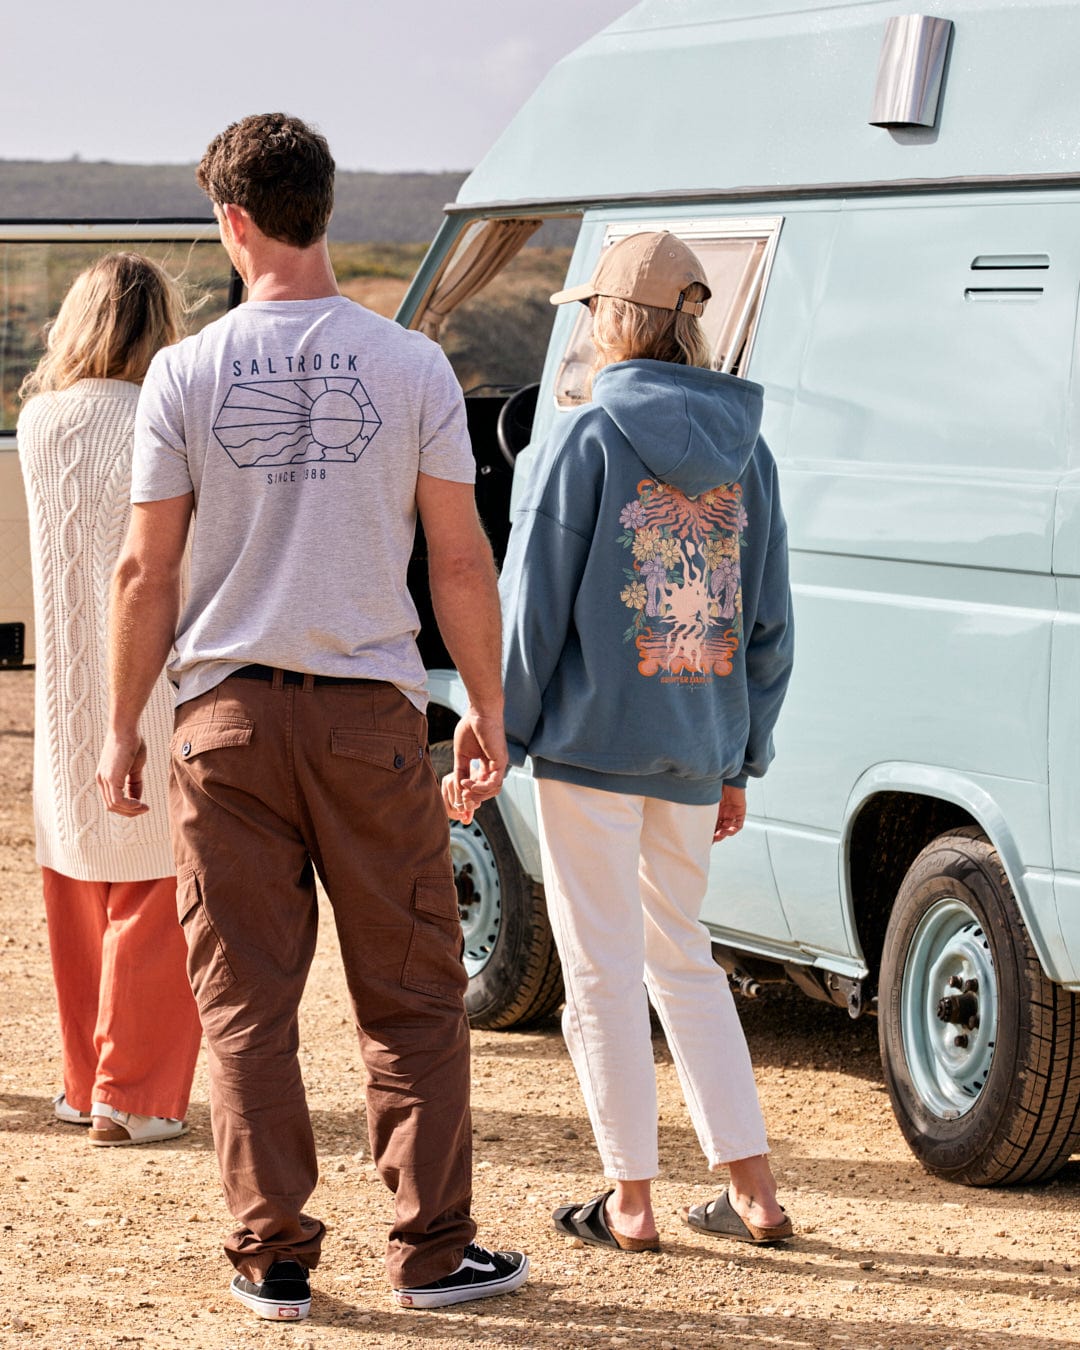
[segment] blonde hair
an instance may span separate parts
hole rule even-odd
[[[113,253],[104,256],[75,278],[46,334],[46,354],[23,381],[19,394],[23,400],[40,393],[65,389],[84,378],[115,379],[141,383],[156,352],[183,336],[187,311],[181,286],[156,263],[137,253]]]
[[[597,354],[593,369],[594,374],[608,364],[635,359],[650,359],[706,368],[712,365],[711,352],[698,318],[686,312],[645,305],[616,297],[596,296],[594,300],[592,338]],[[707,295],[706,288],[695,281],[685,288],[686,301],[704,301]]]

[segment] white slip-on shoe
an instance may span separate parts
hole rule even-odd
[[[189,1128],[186,1122],[171,1118],[149,1117],[122,1111],[102,1103],[92,1103],[91,1117],[105,1117],[112,1123],[105,1129],[101,1130],[91,1127],[89,1134],[90,1144],[97,1146],[125,1146],[170,1140],[186,1134]]]
[[[86,1126],[91,1124],[91,1115],[82,1113],[68,1103],[65,1094],[62,1090],[53,1100],[52,1105],[55,1116],[62,1122],[75,1125]]]

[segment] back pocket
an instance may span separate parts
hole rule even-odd
[[[331,729],[331,750],[334,755],[355,759],[397,773],[413,766],[424,759],[424,748],[416,738],[406,733],[340,728]]]
[[[194,723],[182,725],[171,736],[171,750],[173,757],[186,762],[206,752],[217,749],[247,746],[252,738],[254,724],[249,720],[236,719]]]

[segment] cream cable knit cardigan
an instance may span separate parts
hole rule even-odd
[[[38,395],[27,402],[18,420],[17,441],[29,512],[36,642],[34,775],[33,786],[37,862],[74,879],[98,881],[140,881],[171,875],[175,869],[169,839],[167,801],[168,750],[174,699],[165,678],[157,684],[140,723],[148,753],[143,792],[151,812],[130,820],[106,812],[94,778],[107,727],[107,609],[111,576],[127,529],[134,422],[139,386],[118,380],[86,379],[63,391]]]

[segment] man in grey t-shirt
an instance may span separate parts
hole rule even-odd
[[[509,1291],[528,1277],[526,1256],[479,1247],[470,1213],[469,1049],[460,934],[445,811],[426,752],[425,687],[406,572],[418,514],[427,539],[432,599],[440,630],[471,699],[455,735],[455,795],[468,807],[498,792],[506,765],[499,666],[500,624],[494,565],[473,501],[473,467],[460,391],[440,348],[340,296],[326,249],[335,169],[325,140],[297,119],[274,113],[236,122],[210,144],[196,175],[214,205],[223,243],[249,292],[245,304],[153,360],[138,407],[130,528],[112,587],[110,730],[97,775],[107,806],[123,816],[142,812],[140,713],[168,654],[179,701],[169,769],[180,917],[188,942],[188,969],[208,1042],[213,1131],[226,1198],[239,1227],[227,1243],[234,1295],[264,1319],[306,1317],[325,1226],[303,1210],[318,1177],[313,1138],[297,1061],[297,1010],[316,941],[316,871],[332,904],[368,1078],[367,1112],[373,1159],[396,1198],[386,1262],[396,1301],[405,1307],[436,1307]],[[178,580],[192,516],[190,585],[181,613]]]

